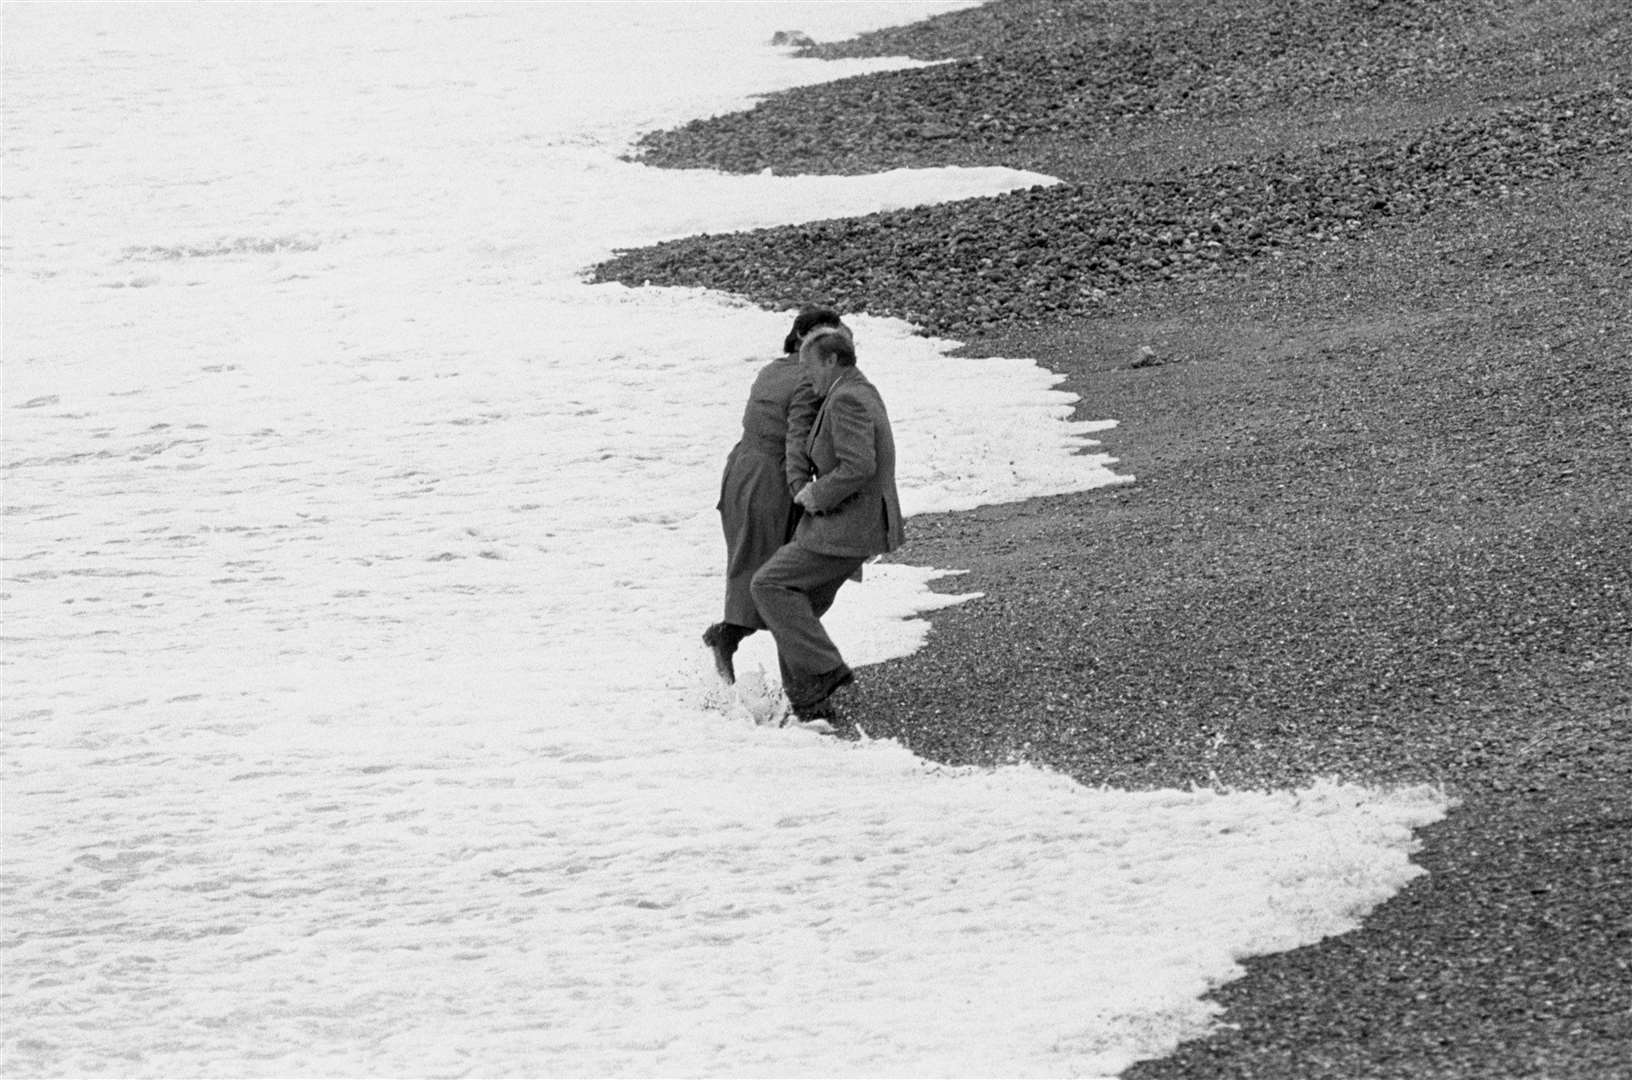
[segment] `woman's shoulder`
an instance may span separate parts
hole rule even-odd
[[[761,367],[756,377],[756,385],[779,388],[790,394],[804,378],[804,371],[796,357],[782,357],[770,361]]]

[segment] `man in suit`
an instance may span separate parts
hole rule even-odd
[[[853,682],[853,675],[820,622],[845,580],[856,575],[867,558],[898,548],[904,537],[895,480],[895,450],[892,431],[881,395],[857,367],[850,336],[835,327],[812,332],[801,348],[801,360],[822,403],[806,437],[802,455],[789,452],[789,482],[796,501],[804,510],[793,539],[778,550],[753,577],[750,592],[761,616],[776,640],[784,687],[799,720],[831,719],[835,713],[829,700],[834,690]],[[798,462],[808,461],[809,475],[798,475]]]

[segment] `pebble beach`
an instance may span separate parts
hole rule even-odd
[[[845,707],[865,731],[952,766],[1035,762],[1095,787],[1272,790],[1327,777],[1374,784],[1438,783],[1459,802],[1414,859],[1428,871],[1349,933],[1244,963],[1248,974],[1211,993],[1223,1010],[1212,1034],[1126,1070],[1125,1077],[1614,1077],[1632,1056],[1632,532],[1632,62],[1632,15],[1618,0],[1286,2],[1000,1],[805,51],[820,58],[902,55],[942,63],[780,92],[752,108],[646,136],[635,156],[660,167],[850,175],[940,164],[1033,169],[1060,182],[993,197],[742,233],[705,235],[622,252],[596,269],[598,280],[718,288],[775,310],[806,301],[901,319],[965,343],[965,356],[1026,356],[1063,375],[1084,419],[1117,418],[1101,440],[1132,484],[912,520],[903,561],[968,570],[947,589],[983,596],[936,614],[927,644],[913,656],[866,668]]]

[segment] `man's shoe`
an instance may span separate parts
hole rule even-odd
[[[837,717],[837,710],[831,701],[825,699],[814,704],[799,706],[794,706],[792,710],[794,718],[800,723],[810,723],[820,721],[831,721]]]
[[[809,695],[807,699],[813,702],[823,702],[839,689],[854,683],[854,673],[846,666],[841,664],[839,667],[814,677],[809,684]]]
[[[854,682],[854,675],[847,666],[842,666],[802,681],[797,698],[790,692],[789,696],[794,716],[798,719],[830,719],[835,715],[834,708],[830,700],[832,694],[837,690]]]
[[[817,734],[832,735],[836,733],[837,715],[836,709],[831,701],[825,700],[811,705],[794,706],[787,723],[794,727]]]
[[[710,649],[717,672],[722,680],[729,686],[735,683],[733,656],[738,643],[737,637],[730,632],[729,624],[721,622],[709,626],[702,635],[703,642]]]

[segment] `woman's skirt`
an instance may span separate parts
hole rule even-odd
[[[753,575],[794,534],[799,508],[788,494],[783,455],[779,446],[774,454],[767,449],[744,441],[730,451],[722,479],[719,509],[727,550],[727,574],[724,621],[761,630],[765,627],[749,592]]]

